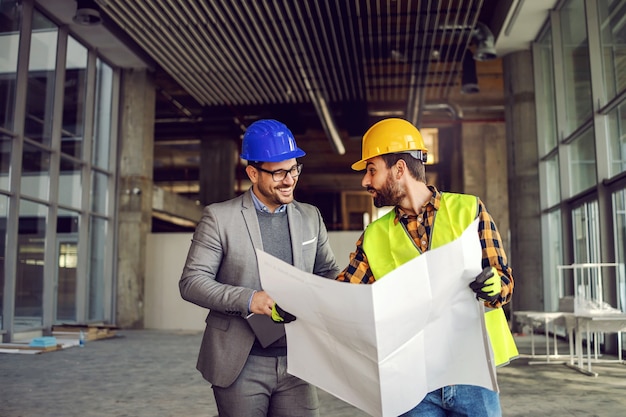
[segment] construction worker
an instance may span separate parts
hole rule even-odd
[[[319,415],[319,403],[316,388],[302,380],[287,373],[287,347],[283,329],[282,336],[268,345],[262,342],[263,326],[258,327],[245,317],[266,317],[273,333],[278,325],[271,320],[272,311],[276,314],[275,302],[261,287],[255,249],[260,249],[304,271],[334,279],[339,272],[328,240],[327,231],[317,207],[295,201],[293,193],[303,166],[296,160],[306,154],[297,145],[292,132],[282,123],[275,120],[259,120],[248,127],[243,138],[241,158],[247,161],[246,172],[253,186],[242,195],[228,201],[212,204],[204,208],[203,216],[195,231],[179,284],[181,296],[186,300],[209,310],[196,368],[211,385],[220,417],[291,417],[296,416],[313,417]],[[284,313],[285,321],[289,321],[288,313]]]
[[[395,206],[392,210],[368,226],[357,242],[357,249],[350,256],[350,263],[337,279],[342,281],[360,284],[370,284],[409,260],[431,249],[437,248],[458,238],[473,221],[478,218],[478,233],[482,246],[482,271],[469,286],[487,307],[497,309],[510,300],[513,288],[513,279],[496,225],[480,199],[475,196],[438,191],[434,186],[426,184],[425,169],[427,150],[419,130],[405,119],[389,118],[374,124],[364,135],[362,141],[362,158],[351,166],[356,171],[366,170],[361,183],[372,196],[376,207]],[[486,417],[501,416],[501,411],[498,393],[478,386],[466,385],[446,386],[429,393],[415,408],[402,415],[403,417],[424,416],[459,416]]]

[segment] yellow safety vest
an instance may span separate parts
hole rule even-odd
[[[381,278],[388,273],[422,253],[420,249],[405,230],[401,223],[395,223],[395,211],[393,210],[384,216],[370,224],[365,232],[362,246],[368,260],[370,268],[376,280]],[[470,195],[451,193],[442,193],[441,197],[440,206],[435,215],[428,249],[434,249],[451,242],[459,237],[478,215],[478,198]],[[492,309],[485,313],[485,322],[494,355],[494,362],[496,366],[506,364],[513,358],[519,355],[502,308]]]

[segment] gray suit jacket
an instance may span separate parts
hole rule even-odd
[[[250,189],[242,195],[231,200],[205,206],[202,218],[195,231],[179,284],[181,296],[186,300],[210,310],[206,320],[206,326],[196,367],[206,380],[215,386],[226,387],[233,383],[243,368],[253,344],[255,337],[244,317],[248,314],[248,304],[254,290],[262,290],[261,286],[255,249],[263,249],[262,239],[256,211],[251,195]],[[294,266],[304,271],[335,279],[339,270],[328,241],[327,231],[318,209],[311,205],[294,201],[286,207],[291,237]]]

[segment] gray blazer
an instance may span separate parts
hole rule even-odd
[[[210,310],[206,320],[206,326],[196,366],[206,380],[215,386],[226,387],[233,383],[243,368],[255,339],[254,335],[244,317],[248,314],[248,304],[254,290],[262,290],[261,286],[255,249],[263,249],[260,229],[250,189],[242,195],[228,201],[212,204],[204,208],[203,216],[195,231],[179,284],[180,293],[183,299]],[[294,201],[286,206],[291,238],[294,266],[302,270],[329,278],[334,278],[340,273],[328,240],[327,231],[318,209],[311,205]]]

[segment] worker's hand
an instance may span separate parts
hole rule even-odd
[[[277,323],[289,323],[296,320],[295,316],[287,312],[281,308],[275,303],[272,309],[272,313],[271,316],[273,321]]]
[[[261,291],[255,291],[252,297],[249,310],[250,313],[266,315],[271,317],[273,309],[275,303],[273,299],[265,291],[259,290]]]
[[[481,273],[476,277],[474,281],[469,284],[470,288],[476,293],[476,298],[484,301],[491,302],[495,301],[499,298],[501,290],[501,279],[496,268],[491,266],[489,267],[485,267]]]

